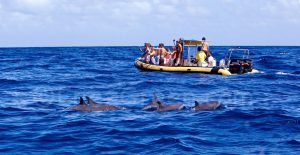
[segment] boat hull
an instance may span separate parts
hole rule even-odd
[[[231,74],[228,70],[220,68],[221,67],[199,67],[185,66],[181,67],[169,66],[162,66],[150,64],[145,63],[139,60],[136,60],[134,64],[135,64],[136,67],[142,70],[152,71],[156,71],[173,72],[193,72],[209,74],[215,74],[227,76],[227,75],[231,75]]]

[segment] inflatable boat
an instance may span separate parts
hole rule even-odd
[[[254,73],[258,73],[258,71],[253,68],[253,63],[251,59],[249,59],[249,55],[250,53],[248,49],[229,49],[228,51],[220,62],[219,66],[213,67],[200,67],[196,64],[194,63],[195,59],[194,57],[197,51],[198,50],[190,50],[193,49],[197,49],[198,45],[202,45],[202,41],[192,40],[183,40],[183,47],[187,47],[184,51],[186,54],[185,58],[183,58],[184,61],[183,66],[164,66],[146,63],[141,59],[139,58],[135,60],[134,65],[139,69],[147,71],[152,71],[175,72],[186,72],[190,73],[192,72],[210,74],[214,74],[223,75],[225,76],[235,74]]]
[[[136,67],[142,70],[149,71],[156,71],[173,72],[194,72],[210,74],[228,75],[230,75],[232,74],[228,71],[230,70],[219,68],[221,67],[202,67],[184,66],[179,67],[171,66],[162,66],[150,64],[145,63],[140,60],[137,59],[134,64],[135,64]]]

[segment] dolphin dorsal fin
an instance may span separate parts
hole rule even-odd
[[[197,101],[195,101],[195,106],[196,108],[199,104],[199,102]]]
[[[157,95],[156,97],[156,93],[153,93],[153,102],[157,102],[158,100]]]
[[[88,99],[88,104],[94,104],[95,103],[90,97],[86,96],[87,101]]]
[[[161,102],[159,101],[155,102],[158,104],[158,108],[162,108],[163,106]]]
[[[80,103],[78,104],[82,105],[85,104],[85,103],[82,97],[80,97]]]

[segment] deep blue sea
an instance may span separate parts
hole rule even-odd
[[[0,154],[7,154],[296,154],[300,154],[300,47],[253,47],[242,47],[250,49],[255,68],[261,72],[257,74],[249,74],[226,76],[190,73],[145,72],[134,68],[134,61],[140,54],[137,47],[78,47],[48,48],[0,48]],[[219,101],[226,107],[216,111],[192,112],[188,110],[167,112],[140,111],[142,107],[151,101],[154,91],[161,101],[168,103],[183,102],[187,106],[193,106],[195,99],[201,102],[210,101]],[[80,96],[89,96],[99,103],[106,103],[122,107],[124,110],[108,112],[79,112],[67,110],[67,108],[77,104]],[[216,47],[210,47],[218,61],[230,47]]]

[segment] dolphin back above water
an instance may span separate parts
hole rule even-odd
[[[155,93],[153,93],[153,98],[152,102],[151,102],[143,107],[142,110],[148,110],[146,111],[150,110],[149,111],[157,110],[158,106],[157,101],[158,103],[158,99]]]
[[[84,101],[82,97],[80,97],[80,102],[76,105],[69,108],[69,109],[73,110],[82,111],[88,111],[88,106]]]
[[[183,103],[167,104],[165,104],[158,100],[158,99],[155,93],[153,95],[153,101],[148,104],[145,106],[144,106],[142,110],[155,110],[160,112],[165,111],[181,110],[185,108],[183,104]]]
[[[80,103],[70,108],[70,109],[74,110],[87,112],[100,111],[112,111],[119,110],[121,109],[117,107],[112,105],[101,103],[97,103],[93,101],[90,97],[86,97],[86,98],[88,102],[89,103],[85,103],[82,97],[80,97]]]
[[[177,110],[181,110],[185,108],[183,104],[183,103],[168,104],[164,104],[159,101],[157,102],[158,106],[158,109],[156,111],[162,112],[163,111],[168,111]]]
[[[211,110],[215,110],[221,107],[223,105],[217,101],[212,101],[201,103],[201,104],[197,101],[195,101],[195,104],[193,108],[192,106],[192,110],[197,111],[204,111]]]
[[[93,109],[95,110],[93,111],[110,111],[119,110],[121,109],[117,107],[112,105],[101,103],[95,103],[90,97],[86,97],[86,98],[88,101],[88,105]]]
[[[81,96],[80,98],[80,102],[76,105],[69,108],[68,109],[79,111],[89,112],[98,111],[111,111],[120,110],[121,108],[112,105],[101,103],[97,103],[93,101],[90,97],[86,97],[87,101],[87,104]],[[186,108],[183,103],[179,103],[167,104],[163,103],[157,98],[156,94],[153,94],[153,101],[143,107],[142,110],[162,112],[167,111],[182,110],[186,109]],[[217,101],[214,101],[204,102],[200,104],[198,101],[195,101],[195,105],[189,110],[198,111],[202,111],[215,110],[220,108],[224,106],[223,105]]]

